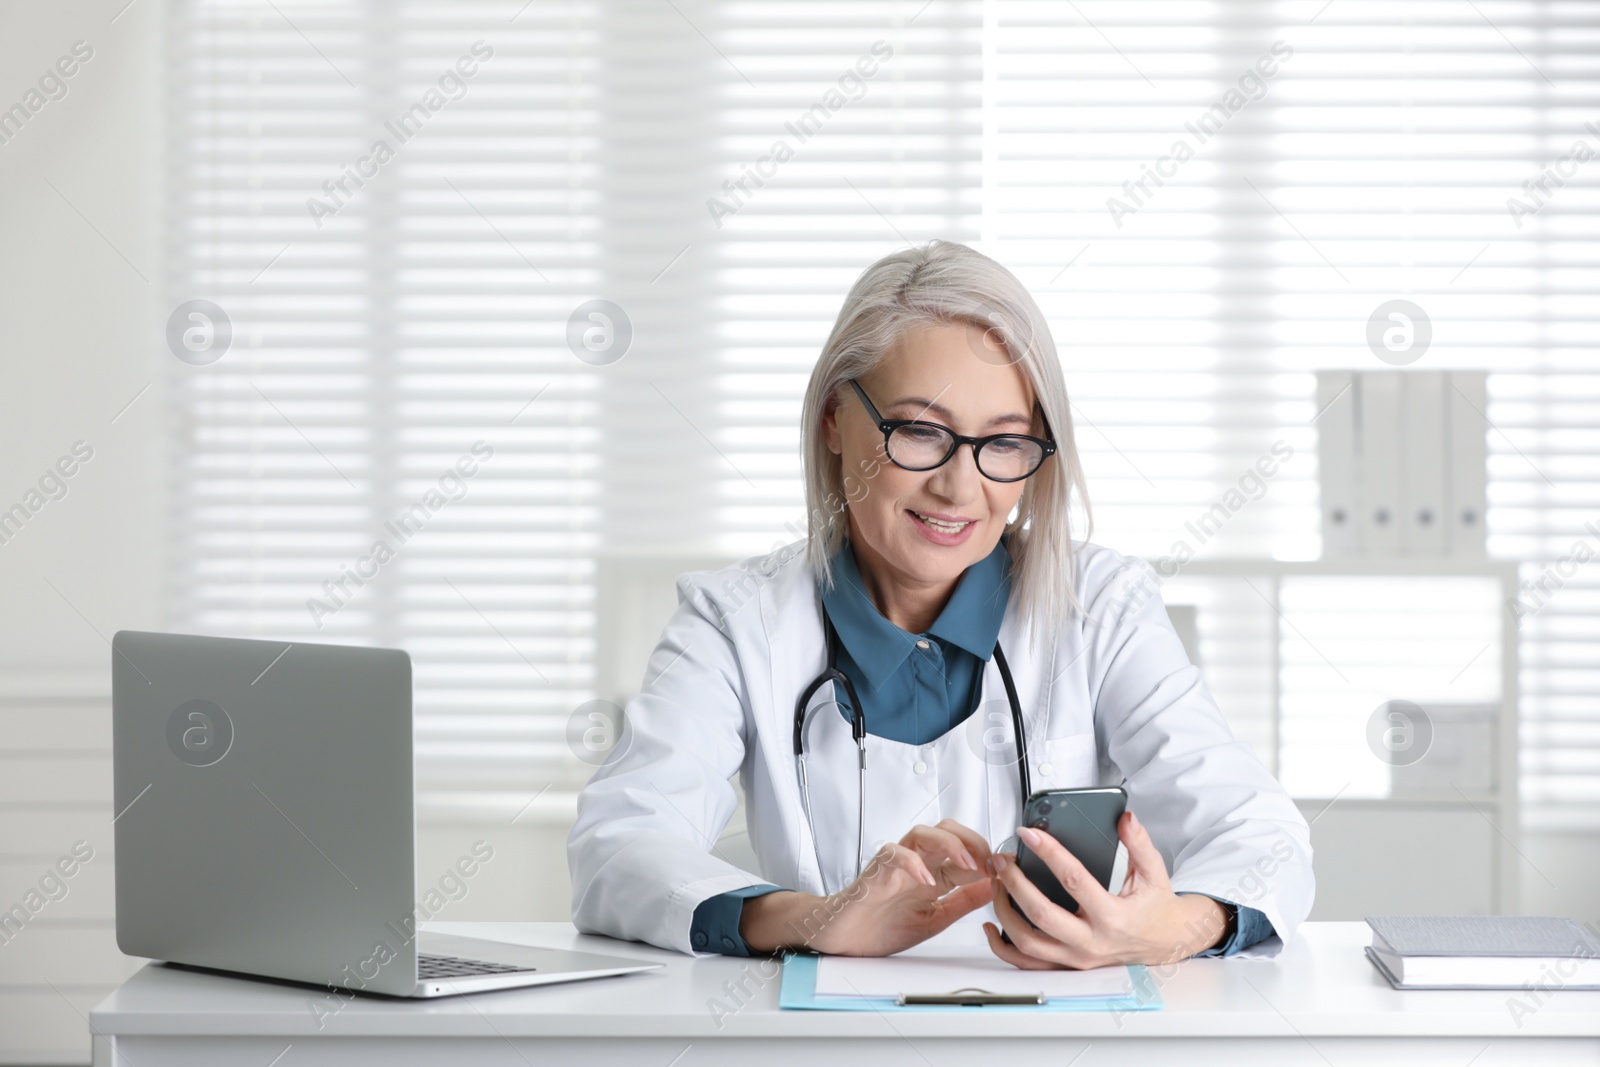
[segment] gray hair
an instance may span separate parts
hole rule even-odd
[[[808,561],[829,590],[834,584],[831,559],[843,544],[847,527],[839,518],[851,498],[841,458],[828,449],[821,418],[836,407],[848,379],[871,372],[909,328],[967,323],[996,333],[1029,382],[1059,450],[1026,484],[1013,521],[1008,524],[1014,596],[1023,620],[1033,624],[1038,639],[1059,634],[1075,609],[1083,610],[1077,596],[1071,510],[1075,494],[1083,510],[1085,541],[1092,527],[1084,476],[1075,445],[1070,405],[1056,348],[1044,315],[1021,282],[998,262],[963,244],[937,240],[883,257],[865,270],[850,289],[813,370],[804,399],[801,430],[806,492]]]

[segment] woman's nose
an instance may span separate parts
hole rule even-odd
[[[946,463],[935,469],[929,481],[929,487],[940,496],[957,504],[975,499],[980,493],[983,476],[977,467],[974,445],[965,442],[958,445],[955,452]]]

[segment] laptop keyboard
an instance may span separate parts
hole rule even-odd
[[[419,953],[418,958],[418,976],[420,980],[457,977],[465,977],[537,971],[534,967],[518,966],[430,953]]]

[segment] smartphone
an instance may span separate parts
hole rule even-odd
[[[1081,862],[1093,877],[1109,889],[1119,841],[1116,828],[1127,804],[1127,792],[1120,786],[1039,791],[1030,796],[1024,810],[1022,825],[1049,833]],[[1017,864],[1027,878],[1055,904],[1071,912],[1078,912],[1078,904],[1047,865],[1018,839]],[[1025,915],[1008,893],[1008,901],[1019,914]]]

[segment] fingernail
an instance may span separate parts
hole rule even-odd
[[[1130,822],[1133,827],[1138,828],[1140,825],[1137,815],[1130,811],[1129,814],[1130,818]]]
[[[1019,827],[1018,830],[1019,837],[1024,841],[1031,846],[1036,846],[1040,843],[1042,835],[1035,829],[1028,827]]]
[[[968,853],[963,852],[958,857],[958,863],[966,869],[977,872],[978,868],[976,862],[972,856]]]
[[[1008,868],[1012,861],[1012,857],[1004,853],[997,853],[992,858],[993,872],[998,875]]]

